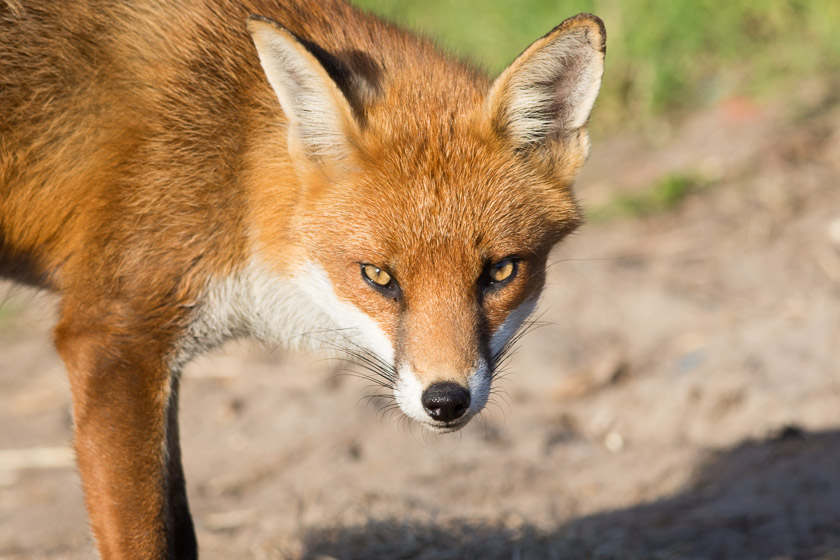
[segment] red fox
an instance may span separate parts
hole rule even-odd
[[[271,343],[340,346],[369,366],[408,417],[439,433],[460,429],[486,405],[497,362],[540,298],[549,250],[582,222],[570,185],[588,154],[587,122],[602,80],[606,33],[600,19],[584,13],[566,20],[525,50],[494,80],[444,55],[429,42],[337,0],[46,1],[0,0],[0,275],[58,293],[61,299],[54,341],[68,371],[73,398],[74,442],[92,528],[102,559],[197,558],[197,548],[181,464],[177,416],[179,372],[192,357],[227,340],[247,336]]]

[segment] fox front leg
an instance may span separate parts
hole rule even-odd
[[[56,344],[68,370],[73,398],[75,448],[91,524],[101,558],[105,560],[197,559],[197,544],[187,502],[178,438],[177,419],[177,377],[167,362],[171,346],[159,330],[151,330],[154,336],[139,337],[138,333],[151,332],[143,326],[126,324],[124,315],[116,322],[110,310],[97,309],[97,320],[89,321],[91,313],[80,314],[65,311],[56,331]]]

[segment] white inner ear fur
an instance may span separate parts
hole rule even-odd
[[[320,63],[290,32],[276,24],[258,19],[250,19],[249,26],[262,67],[290,123],[290,141],[299,143],[307,155],[316,158],[339,158],[347,154],[347,134],[354,124],[351,108],[345,97]]]
[[[563,135],[573,132],[586,124],[600,88],[603,71],[604,54],[592,46],[587,37],[588,28],[578,27],[562,34],[530,53],[526,52],[521,63],[505,72],[498,78],[491,95],[493,100],[498,99],[506,105],[495,109],[501,112],[503,124],[508,135],[520,146],[542,141],[558,132]]]

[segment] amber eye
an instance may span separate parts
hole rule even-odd
[[[515,262],[509,259],[505,259],[494,265],[489,270],[489,275],[492,282],[501,282],[508,279],[513,273],[515,269]]]
[[[401,298],[401,291],[398,283],[392,274],[372,264],[360,263],[361,273],[363,279],[374,289],[387,298],[397,301]]]
[[[518,265],[517,259],[513,258],[505,258],[492,265],[489,265],[484,274],[482,282],[484,291],[493,291],[502,287],[512,280],[517,275]]]
[[[366,279],[379,286],[384,287],[388,286],[392,280],[391,275],[387,272],[373,265],[365,264],[367,265],[362,265],[362,271]]]

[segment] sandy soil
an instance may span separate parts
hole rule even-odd
[[[190,365],[183,384],[182,433],[190,497],[204,559],[379,559],[840,559],[840,127],[840,106],[816,86],[785,107],[735,100],[646,139],[636,135],[600,140],[578,188],[585,205],[595,208],[621,192],[639,190],[675,173],[700,177],[707,186],[675,210],[643,218],[591,223],[556,252],[540,317],[547,325],[527,335],[500,385],[503,391],[482,417],[454,436],[432,436],[362,397],[369,391],[362,379],[340,375],[342,365],[235,344]],[[0,560],[96,558],[87,528],[78,477],[72,466],[68,388],[61,364],[49,342],[54,303],[49,297],[11,289],[0,325]]]

